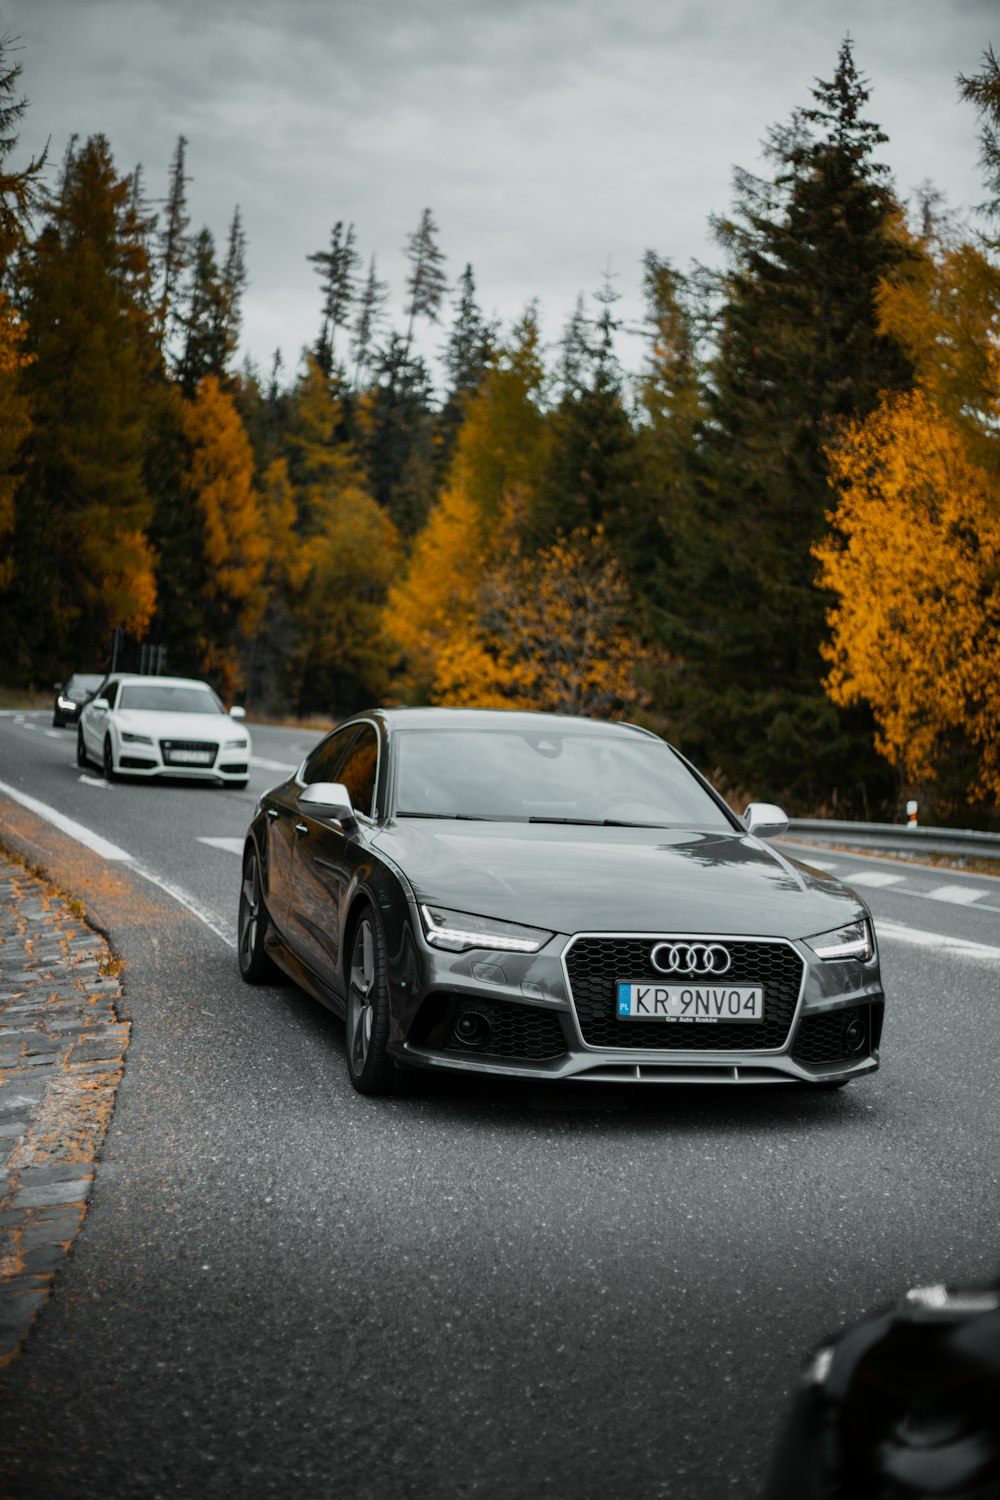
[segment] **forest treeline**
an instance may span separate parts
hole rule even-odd
[[[354,224],[335,222],[327,246],[305,254],[317,276],[317,335],[295,372],[236,364],[249,248],[237,208],[221,241],[189,221],[186,139],[177,140],[165,196],[154,205],[140,169],[119,173],[105,137],[72,140],[61,162],[13,163],[24,104],[9,46],[0,45],[0,613],[6,681],[25,686],[108,664],[115,634],[123,657],[144,642],[165,647],[169,671],[201,674],[260,713],[339,716],[376,701],[521,706],[639,719],[664,733],[731,795],[783,800],[793,811],[887,816],[914,790],[938,818],[996,820],[1000,787],[1000,68],[992,49],[958,90],[978,116],[986,198],[977,232],[954,221],[929,186],[908,218],[879,155],[886,138],[869,114],[869,90],[845,41],[831,78],[766,139],[766,175],[735,170],[731,209],[714,223],[723,268],[682,271],[654,250],[642,262],[645,352],[639,371],[621,368],[618,299],[610,278],[576,308],[555,351],[544,347],[534,302],[506,329],[484,317],[471,265],[452,281],[429,208],[407,239],[403,321],[393,327],[376,257],[361,258]],[[440,360],[433,370],[420,349],[436,325]]]

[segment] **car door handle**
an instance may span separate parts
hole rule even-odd
[[[297,823],[294,827],[294,831],[298,834],[304,835],[309,832],[308,826],[303,823]]]

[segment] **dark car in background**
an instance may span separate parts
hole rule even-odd
[[[106,674],[89,674],[73,673],[65,683],[54,684],[55,696],[53,710],[53,726],[58,728],[77,723],[83,707],[96,696]]]
[[[752,803],[740,819],[675,748],[641,727],[543,714],[481,710],[393,709],[361,714],[329,733],[290,778],[261,797],[245,843],[238,921],[238,959],[249,983],[274,977],[274,963],[346,1020],[348,1075],[362,1093],[390,1089],[402,1065],[517,1078],[676,1083],[805,1083],[836,1086],[876,1069],[884,1003],[871,916],[860,897],[829,875],[789,860],[761,840],[788,827],[780,808]]]

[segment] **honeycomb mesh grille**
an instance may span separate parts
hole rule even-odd
[[[664,982],[664,976],[651,965],[650,953],[660,938],[590,937],[576,940],[566,955],[566,968],[583,1038],[589,1046],[681,1052],[775,1050],[785,1045],[797,1003],[804,965],[796,951],[785,943],[763,940],[725,940],[733,961],[725,983],[763,986],[765,1018],[760,1022],[703,1024],[630,1021],[619,1021],[616,1014],[617,982]]]
[[[565,1038],[559,1018],[554,1014],[534,1008],[500,1004],[476,1003],[456,1008],[445,1044],[445,1050],[471,1056],[494,1057],[529,1060],[548,1060],[564,1055],[567,1050]],[[456,1036],[455,1025],[465,1010],[484,1016],[490,1024],[490,1039],[484,1046],[469,1047]]]
[[[857,1059],[868,1050],[867,1041],[870,1029],[867,1004],[825,1014],[805,1016],[800,1022],[792,1050],[793,1059],[806,1067]],[[854,1018],[860,1018],[865,1024],[866,1047],[849,1049],[845,1041],[845,1030]]]

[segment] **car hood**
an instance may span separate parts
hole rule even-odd
[[[667,828],[633,829],[516,825],[497,823],[428,825],[400,821],[379,831],[372,843],[406,874],[417,897],[456,909],[526,923],[565,934],[590,930],[807,937],[850,922],[865,909],[855,893],[826,874],[789,860],[756,838],[736,833]]]
[[[119,730],[147,735],[154,739],[207,740],[218,742],[231,738],[251,738],[243,724],[223,715],[186,713],[126,709],[113,711],[114,722]]]

